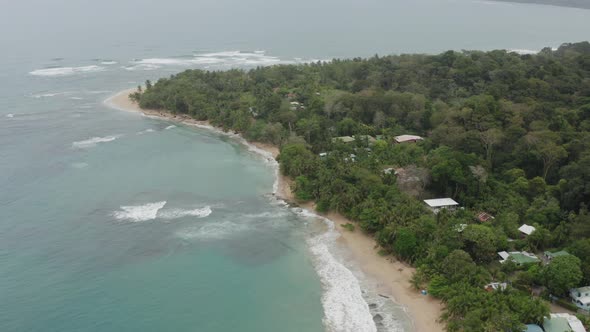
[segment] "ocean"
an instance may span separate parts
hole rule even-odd
[[[569,42],[590,39],[590,11],[570,8],[463,0],[400,0],[267,2],[258,0],[148,1],[33,0],[4,3],[0,12],[0,194],[0,331],[287,331],[413,331],[413,324],[402,305],[378,296],[370,278],[364,275],[339,243],[331,222],[285,204],[274,197],[277,164],[238,138],[215,131],[167,122],[111,108],[104,102],[116,92],[190,68],[217,70],[395,53],[433,53],[447,50],[503,48],[531,52]],[[377,327],[371,316],[380,314],[384,319]]]

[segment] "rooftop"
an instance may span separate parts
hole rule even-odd
[[[334,142],[341,141],[345,143],[353,142],[355,139],[353,137],[349,136],[343,136],[339,137],[336,137],[331,140]]]
[[[513,252],[515,253],[510,253],[510,258],[519,264],[535,263],[540,261],[539,258],[533,255],[526,252]]]
[[[545,251],[544,254],[549,257],[552,258],[563,256],[566,256],[571,255],[567,252],[562,250],[562,251],[553,252]]]
[[[500,251],[502,252],[498,252],[498,254],[502,259],[500,262],[502,263],[509,259],[520,265],[525,264],[532,263],[536,263],[540,261],[538,257],[533,254],[529,253],[525,251],[521,252],[517,252],[517,251],[512,252]]]
[[[489,290],[502,290],[502,291],[506,290],[507,286],[507,283],[492,282],[484,286],[484,289]]]
[[[564,313],[553,313],[549,315],[551,319],[545,318],[543,325],[545,332],[567,332],[571,331],[576,332],[587,332],[580,320],[575,316],[570,314]]]
[[[423,140],[423,138],[419,136],[413,135],[402,135],[398,136],[395,136],[394,138],[396,142],[400,143],[407,142],[411,142],[419,140]]]
[[[491,219],[496,219],[493,216],[485,212],[480,212],[479,214],[478,212],[477,219],[481,222],[485,222],[490,220]]]
[[[460,204],[450,198],[440,198],[438,199],[434,199],[424,200],[425,203],[429,206],[434,208],[438,207],[451,206],[455,206]]]
[[[524,225],[520,226],[518,230],[523,233],[527,235],[529,235],[533,233],[536,230],[535,227],[526,224],[522,224]]]
[[[572,289],[573,291],[577,291],[581,293],[583,293],[590,292],[590,286],[585,286],[583,287]]]

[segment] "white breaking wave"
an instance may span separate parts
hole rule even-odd
[[[114,135],[116,136],[97,137],[93,137],[85,140],[79,141],[72,143],[72,146],[76,148],[88,148],[93,147],[100,143],[104,143],[113,141],[120,137],[120,135]]]
[[[315,259],[314,265],[322,283],[324,290],[322,300],[325,316],[323,321],[328,331],[335,332],[376,332],[377,329],[368,305],[364,300],[359,282],[351,271],[338,261],[331,253],[328,246],[333,244],[340,235],[334,228],[334,223],[330,220],[300,208],[296,208],[292,210],[299,215],[306,218],[318,218],[324,221],[328,227],[328,231],[308,240],[310,250]]]
[[[45,93],[32,95],[31,97],[39,99],[40,98],[45,98],[52,97],[60,95],[64,95],[68,93],[66,92],[58,92],[54,93]]]
[[[10,113],[5,116],[8,118],[13,118],[14,116],[14,114]]]
[[[119,220],[127,220],[133,222],[138,222],[151,220],[156,219],[158,211],[164,207],[167,202],[165,201],[159,201],[161,202],[148,203],[143,205],[133,206],[121,206],[119,211],[115,211],[112,215]]]
[[[282,209],[278,211],[271,211],[254,214],[242,214],[241,213],[240,218],[244,219],[275,219],[284,217],[289,215],[289,213]]]
[[[101,64],[104,65],[113,65],[119,63],[115,61],[102,61]]]
[[[83,98],[81,97],[69,97],[69,99],[74,100],[83,100]]]
[[[171,126],[167,126],[165,129],[165,130],[169,130],[177,127],[174,125],[169,125]]]
[[[240,51],[227,51],[221,52],[195,54],[191,57],[152,58],[138,59],[131,61],[131,65],[123,68],[130,70],[151,70],[159,68],[163,66],[205,66],[228,67],[251,66],[265,66],[279,64],[302,63],[316,60],[304,60],[299,58],[290,60],[280,59],[279,57],[267,55],[265,51],[244,52]]]
[[[43,76],[47,77],[60,76],[67,76],[71,75],[84,73],[99,72],[105,70],[105,68],[100,66],[94,65],[89,66],[71,67],[58,67],[54,68],[38,69],[28,73],[35,76]]]
[[[213,212],[210,206],[206,206],[206,207],[188,210],[184,209],[173,209],[161,211],[157,216],[164,219],[173,219],[192,216],[199,218],[204,218],[208,216]]]
[[[161,68],[161,66],[150,64],[136,64],[138,65],[125,66],[121,68],[125,68],[124,69],[129,71],[144,70],[155,70]]]

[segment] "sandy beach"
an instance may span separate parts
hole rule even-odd
[[[339,225],[351,222],[338,213],[319,214],[333,221],[341,236],[339,240],[349,248],[352,255],[358,265],[365,274],[376,282],[379,293],[390,297],[407,308],[410,316],[413,320],[416,332],[431,332],[444,331],[443,324],[437,322],[443,308],[441,302],[429,296],[425,296],[414,290],[409,282],[414,271],[413,267],[398,261],[391,256],[384,257],[379,255],[374,239],[361,232],[358,228],[352,233]],[[130,89],[122,91],[105,101],[110,106],[119,110],[140,112],[148,116],[160,117],[167,120],[181,122],[191,125],[212,127],[207,121],[198,121],[186,116],[176,116],[157,110],[148,110],[142,109],[128,98],[129,94],[136,90]],[[284,176],[280,175],[276,195],[288,202],[298,203],[290,190],[291,180]],[[270,153],[276,158],[279,153],[278,147],[269,144],[249,142],[257,147]],[[299,205],[310,210],[315,211],[313,203],[299,204]]]

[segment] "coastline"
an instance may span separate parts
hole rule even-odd
[[[415,268],[398,261],[391,257],[385,257],[378,255],[375,240],[358,230],[352,232],[344,229],[341,225],[351,222],[340,214],[332,212],[327,214],[318,213],[313,203],[298,204],[303,208],[334,222],[334,228],[340,235],[337,241],[347,248],[361,271],[376,282],[377,292],[391,298],[408,309],[408,313],[413,322],[415,332],[433,332],[444,331],[443,325],[437,321],[443,311],[441,302],[429,296],[422,295],[410,286],[410,280]],[[142,109],[128,98],[129,94],[136,89],[126,89],[107,99],[105,103],[113,108],[124,111],[139,112],[149,117],[155,117],[170,121],[177,122],[204,128],[215,129],[208,121],[198,121],[184,115],[173,115],[157,110],[148,110]],[[287,177],[282,175],[277,171],[277,180],[274,190],[276,196],[290,203],[298,203],[290,189],[292,181]],[[278,147],[268,144],[257,142],[247,142],[274,158],[278,157],[279,151]]]

